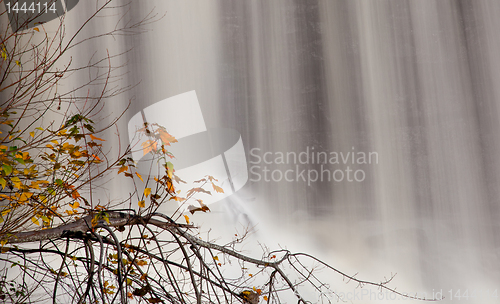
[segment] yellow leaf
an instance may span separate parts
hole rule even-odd
[[[79,202],[75,201],[73,204],[69,204],[71,208],[76,209],[80,206]]]
[[[266,301],[268,301],[268,297],[267,296],[263,296],[263,299]]]
[[[28,200],[33,194],[34,193],[27,192],[23,192],[20,197],[19,200],[19,202],[24,202]]]
[[[0,184],[2,187],[2,189],[4,189],[6,185],[6,180],[4,178],[0,178]]]
[[[15,62],[19,67],[21,64],[19,60],[15,60]]]
[[[40,31],[38,27],[34,27],[33,29],[38,32]]]
[[[149,196],[151,192],[151,189],[149,188],[145,188],[144,193],[147,198]]]
[[[139,260],[136,262],[138,266],[143,266],[147,265],[147,261],[141,260]]]
[[[144,182],[143,178],[142,177],[139,173],[135,172],[135,173],[140,179],[140,180]]]
[[[145,201],[143,200],[141,201],[139,201],[138,204],[140,208],[144,208],[145,206]]]
[[[1,215],[2,217],[6,215],[10,212],[11,212],[11,209],[4,209],[6,210],[2,210]]]
[[[184,217],[188,225],[190,222],[189,217],[186,215],[184,215]]]
[[[40,224],[37,218],[36,217],[32,217],[31,220],[34,224],[39,225],[40,225]]]
[[[35,132],[32,131],[29,133],[32,138],[34,138]]]
[[[127,170],[128,170],[128,166],[123,166],[119,169],[118,174],[119,174]]]
[[[93,140],[105,141],[105,140],[94,136],[93,134],[89,134],[90,138]]]

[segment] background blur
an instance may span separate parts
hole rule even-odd
[[[107,104],[102,117],[112,117],[132,103],[118,126],[121,140],[114,142],[116,130],[110,130],[108,144],[127,146],[127,121],[142,109],[166,98],[192,90],[196,91],[207,128],[231,128],[241,134],[247,158],[250,180],[238,193],[211,205],[212,212],[193,216],[193,220],[222,240],[247,226],[254,227],[253,241],[315,254],[336,267],[351,274],[359,272],[358,278],[379,281],[397,272],[393,285],[399,290],[428,295],[441,291],[446,298],[442,303],[497,303],[500,286],[500,161],[499,119],[500,91],[500,1],[474,0],[405,1],[401,0],[356,1],[310,0],[256,1],[158,1],[134,1],[128,6],[115,8],[113,13],[90,24],[83,35],[94,35],[115,24],[129,9],[126,21],[137,22],[152,12],[165,17],[146,26],[147,32],[132,36],[118,36],[74,51],[74,63],[89,61],[89,54],[106,55],[105,45],[111,55],[130,50],[112,63],[123,66],[122,84],[136,86]],[[91,1],[81,1],[65,16],[69,27],[81,24],[95,7]],[[312,181],[315,172],[322,175],[322,170],[363,171],[362,181],[344,179]],[[339,164],[322,164],[312,159],[312,152],[339,153]],[[337,292],[352,292],[356,287],[329,273],[327,278]],[[277,160],[278,152],[296,154],[308,151],[310,156],[294,163]],[[123,185],[111,182],[107,185],[110,198],[124,193]],[[359,164],[358,155],[376,152],[377,162]],[[354,303],[388,303],[366,296]],[[347,152],[356,154],[354,162],[343,163],[340,153],[347,157]],[[282,175],[292,169],[287,181]]]

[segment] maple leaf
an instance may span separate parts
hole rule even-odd
[[[158,132],[161,139],[164,144],[170,146],[170,143],[174,143],[178,142],[175,138],[166,131],[162,129],[159,129]]]
[[[157,151],[157,142],[152,140],[147,140],[141,144],[143,148],[143,155],[145,155],[152,151]]]

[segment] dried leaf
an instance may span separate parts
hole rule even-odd
[[[166,145],[170,145],[170,143],[173,143],[178,142],[174,137],[164,130],[163,129],[159,129],[158,131],[161,139],[164,144]]]
[[[190,205],[189,204],[188,209],[191,214],[193,214],[198,211],[206,212],[211,210],[206,205],[202,204],[201,203],[201,207],[196,207],[192,205]]]
[[[216,185],[213,183],[212,184],[212,185],[214,189],[217,193],[224,193],[224,190],[220,187]]]

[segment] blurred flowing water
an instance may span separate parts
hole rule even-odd
[[[398,273],[393,285],[402,291],[428,293],[442,291],[446,304],[456,300],[456,292],[471,295],[476,289],[476,298],[460,299],[470,303],[498,303],[494,291],[500,288],[499,184],[500,180],[499,100],[500,96],[500,1],[406,1],[402,0],[348,1],[289,0],[285,1],[156,1],[132,2],[130,11],[133,21],[138,21],[152,10],[166,16],[148,27],[144,34],[109,39],[108,48],[113,52],[131,50],[120,59],[128,73],[122,77],[123,84],[139,84],[106,105],[104,115],[117,114],[132,102],[119,126],[122,141],[109,143],[123,146],[127,144],[127,121],[140,110],[161,100],[185,92],[196,90],[206,125],[212,128],[233,128],[241,134],[247,155],[250,181],[237,194],[213,205],[211,214],[194,215],[194,220],[216,230],[219,224],[222,235],[231,226],[257,225],[255,239],[318,255],[333,265],[349,273],[360,272],[359,277],[378,281],[394,272]],[[80,20],[88,8],[81,0],[66,20]],[[358,173],[358,181],[337,175],[328,182],[325,170]],[[329,160],[337,153],[340,163],[318,162],[318,152],[326,152]],[[108,184],[111,195],[124,193],[123,185],[112,181]],[[358,157],[376,152],[377,162],[363,163]],[[331,287],[338,291],[351,291],[356,287],[342,283]],[[297,161],[279,160],[279,154],[300,157]],[[356,155],[354,162],[341,160],[348,152]],[[383,303],[365,297],[356,303]],[[102,22],[111,24],[119,13]],[[88,33],[98,33],[100,27],[96,25]],[[96,45],[83,53],[103,47]]]

